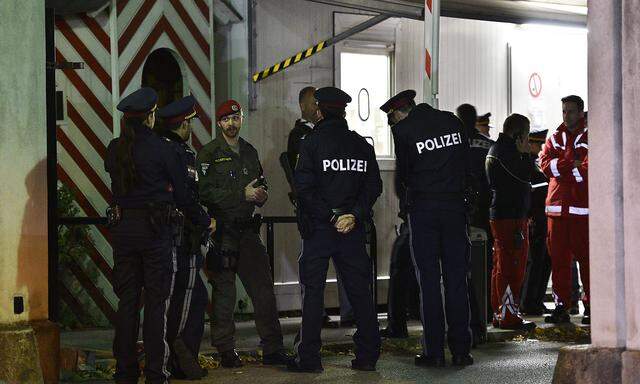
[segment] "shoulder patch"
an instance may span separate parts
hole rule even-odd
[[[208,170],[210,166],[210,163],[201,163],[201,170],[203,175],[206,175]]]
[[[232,161],[232,158],[230,157],[222,157],[214,160],[214,163],[220,163],[225,162]]]

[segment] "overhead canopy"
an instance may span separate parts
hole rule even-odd
[[[586,26],[587,14],[586,0],[543,0],[531,1],[509,0],[441,0],[441,12],[443,16],[519,23],[538,22],[559,23]],[[424,0],[307,0],[315,2],[380,13],[388,13],[394,16],[418,19],[423,19]]]
[[[110,3],[110,0],[46,0],[45,4],[47,8],[54,8],[56,14],[62,15],[93,12],[98,10]]]

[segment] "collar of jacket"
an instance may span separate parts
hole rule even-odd
[[[180,143],[184,143],[187,141],[186,140],[176,133],[172,131],[163,131],[162,134],[162,136],[172,141]]]
[[[511,152],[518,152],[516,142],[512,137],[503,133],[500,133],[496,143],[500,149],[498,152],[500,153]]]
[[[564,122],[558,127],[557,131],[561,132],[565,132],[572,135],[577,135],[584,132],[587,128],[585,124],[584,118],[578,122],[578,126],[576,130],[572,133],[570,132],[568,128]]]
[[[152,135],[155,133],[152,129],[145,125],[141,124],[137,125],[133,125],[133,129],[136,135],[139,136],[145,136]]]
[[[301,118],[297,120],[297,123],[301,125],[304,125],[312,129],[315,127],[315,124],[311,122],[304,119],[305,118]]]
[[[319,122],[316,127],[317,129],[334,128],[341,128],[347,130],[348,130],[348,124],[345,118],[337,117],[331,117],[333,118],[324,119]]]
[[[239,155],[233,151],[221,132],[216,137],[216,146],[222,150],[230,155]],[[247,145],[246,141],[241,137],[238,138],[239,148],[239,154],[243,153]]]

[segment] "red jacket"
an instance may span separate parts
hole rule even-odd
[[[550,181],[546,202],[546,216],[581,217],[587,217],[589,213],[588,204],[588,129],[584,125],[584,121],[581,121],[574,134],[570,133],[563,123],[552,136],[547,140],[540,157],[541,168]],[[581,165],[577,167],[573,164],[575,160],[583,161]]]

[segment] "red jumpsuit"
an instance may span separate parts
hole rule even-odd
[[[546,213],[548,217],[548,234],[547,243],[552,263],[552,278],[554,298],[557,304],[568,308],[572,306],[571,292],[572,288],[572,258],[579,263],[584,293],[583,303],[587,306],[589,302],[589,270],[588,197],[588,131],[582,120],[575,132],[571,133],[563,123],[547,141],[540,157],[542,171],[550,178],[546,206]],[[575,161],[582,162],[577,165]]]

